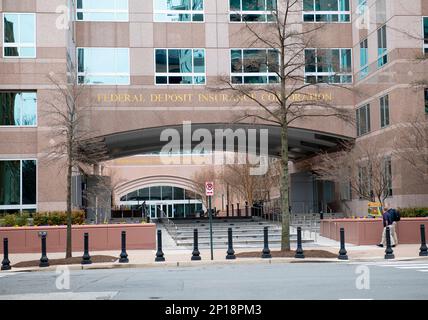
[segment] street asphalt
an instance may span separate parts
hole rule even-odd
[[[70,270],[69,290],[66,272],[61,271],[0,273],[0,300],[17,299],[152,299],[179,299],[216,300],[253,299],[257,300],[270,299],[388,299],[428,299],[428,262],[391,262],[387,261],[366,264],[350,263],[310,263],[304,262],[296,263],[250,264],[240,263],[221,265],[209,265],[185,267],[164,266],[147,268],[84,270]]]

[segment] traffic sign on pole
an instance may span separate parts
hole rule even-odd
[[[205,188],[206,196],[213,196],[214,194],[214,183],[212,182],[206,182],[205,184]]]
[[[214,194],[214,183],[210,181],[205,183],[205,189],[206,195],[208,199],[208,213],[209,217],[210,233],[210,242],[211,260],[213,260],[213,239],[212,220],[212,203],[211,201]]]

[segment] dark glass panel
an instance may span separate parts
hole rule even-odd
[[[37,166],[35,160],[23,160],[22,163],[22,201],[23,205],[36,204],[36,178]]]

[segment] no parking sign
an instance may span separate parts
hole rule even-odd
[[[206,196],[213,196],[214,194],[214,183],[212,182],[206,182],[205,185]]]

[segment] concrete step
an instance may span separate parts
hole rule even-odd
[[[244,239],[246,240],[241,239],[241,240],[234,239],[233,244],[235,246],[241,246],[245,245],[258,246],[263,247],[264,242],[263,239]],[[222,245],[227,246],[228,244],[228,240],[226,239],[222,239],[224,240],[217,239],[217,240],[212,242],[214,246]],[[193,247],[193,240],[191,241],[177,241],[177,245],[180,246]],[[203,241],[199,241],[199,248],[210,246],[210,242],[209,239]],[[276,239],[272,240],[269,240],[269,244],[279,244],[281,243],[281,239]],[[302,240],[302,243],[312,243],[315,241],[311,240]],[[290,239],[291,244],[292,243],[297,243],[297,239]]]

